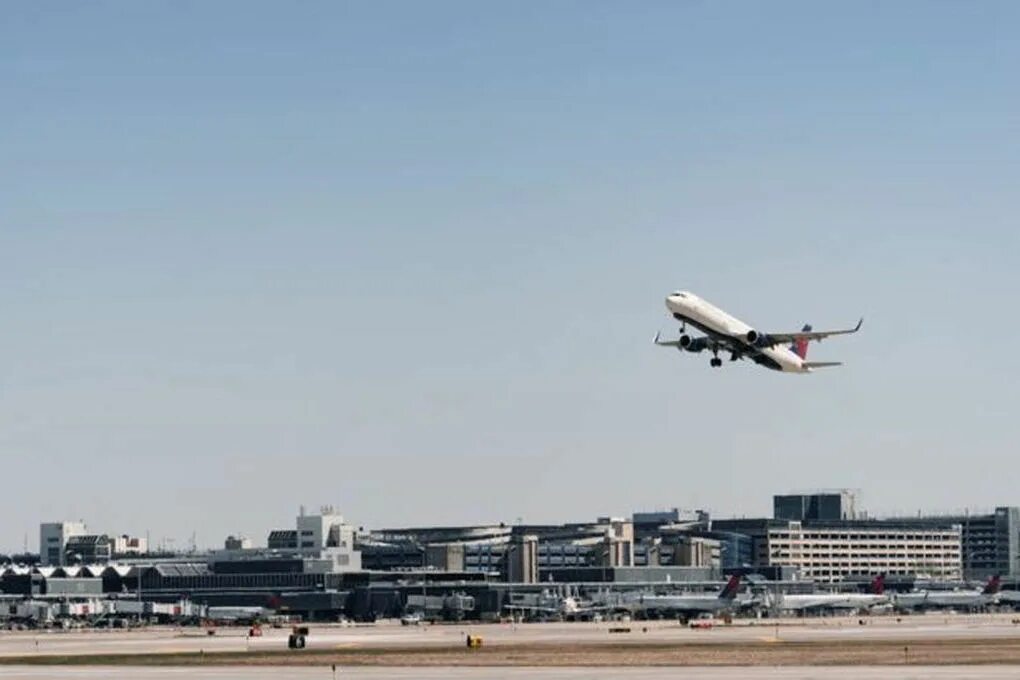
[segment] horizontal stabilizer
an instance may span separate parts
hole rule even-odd
[[[842,362],[803,362],[803,367],[809,369],[832,367],[844,365]]]

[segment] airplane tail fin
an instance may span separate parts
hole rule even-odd
[[[871,584],[871,588],[872,594],[879,595],[883,595],[885,588],[885,574],[880,572],[873,580]]]
[[[998,593],[1001,587],[1001,577],[997,574],[990,578],[984,589],[983,594],[992,595]]]
[[[794,351],[795,354],[802,359],[808,359],[808,338],[799,336],[793,344],[789,346],[789,349]],[[800,329],[805,332],[809,332],[811,329],[811,323],[805,323],[803,328]]]
[[[806,359],[809,342],[806,338],[798,338],[792,342],[790,349],[798,355],[802,360]],[[806,332],[810,332],[813,327],[809,324],[805,324],[801,331]]]
[[[736,596],[740,583],[740,575],[732,575],[719,594],[719,599],[728,600],[733,600]]]

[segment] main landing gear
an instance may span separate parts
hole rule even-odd
[[[710,361],[710,365],[715,368],[721,367],[723,362],[718,356],[718,348],[713,348],[713,357]]]

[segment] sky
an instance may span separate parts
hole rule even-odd
[[[706,508],[719,517],[768,515],[773,493],[818,488],[859,488],[861,505],[874,515],[1020,504],[1016,462],[1018,231],[1020,168],[1019,5],[1008,2],[563,2],[430,2],[12,2],[4,5],[0,37],[0,550],[37,549],[39,522],[83,518],[96,533],[148,535],[154,544],[216,546],[231,532],[264,542],[268,529],[291,526],[300,506],[333,505],[357,526],[576,521],[649,509]],[[764,332],[840,327],[865,319],[861,334],[812,345],[810,358],[847,364],[808,376],[775,374],[744,362],[712,370],[707,357],[652,346],[654,333],[677,334],[662,300],[680,288],[692,290]]]

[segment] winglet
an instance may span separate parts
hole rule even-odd
[[[657,331],[655,335],[655,337],[653,341],[654,344],[658,344],[661,335],[661,331]]]
[[[863,323],[863,317],[861,317],[858,322],[853,331],[854,332],[855,332],[859,331]]]

